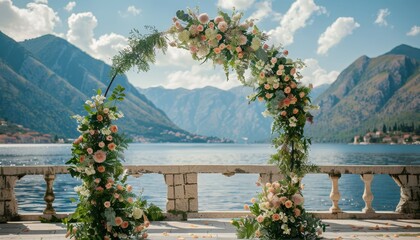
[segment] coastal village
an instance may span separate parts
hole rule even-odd
[[[15,124],[11,124],[4,120],[0,120],[0,144],[9,143],[64,143],[64,139],[55,137],[49,134],[40,133],[24,127],[25,126]]]
[[[380,131],[369,131],[364,135],[360,135],[354,136],[354,140],[353,143],[356,144],[416,144],[420,144],[420,136],[413,132],[391,131],[386,132]]]

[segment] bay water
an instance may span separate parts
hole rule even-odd
[[[270,144],[169,144],[130,144],[125,153],[125,165],[137,165],[212,164],[236,164],[240,165],[251,164],[265,164],[275,150]],[[313,144],[310,149],[309,157],[311,162],[320,165],[420,165],[420,145],[359,145],[337,144]],[[256,196],[261,189],[255,185],[259,174],[239,174],[229,177],[219,174],[198,174],[199,211],[228,210],[242,210],[244,204],[250,204],[250,199]],[[0,166],[11,166],[64,165],[71,155],[71,145],[65,144],[8,144],[0,146]],[[15,193],[18,200],[20,213],[39,212],[45,208],[43,197],[46,185],[43,176],[25,176],[16,183]],[[326,174],[308,174],[303,180],[305,187],[303,192],[305,199],[305,207],[309,210],[328,210],[331,205],[329,197],[331,189],[331,182]],[[372,184],[372,191],[374,195],[373,206],[376,211],[393,211],[399,201],[400,189],[389,175],[375,175]],[[166,186],[162,175],[156,174],[146,174],[139,178],[129,177],[129,183],[133,185],[135,192],[165,210],[166,198]],[[363,185],[359,175],[343,174],[339,181],[339,189],[341,194],[340,207],[344,210],[360,211],[365,205],[362,199]],[[58,212],[66,212],[75,210],[76,203],[71,203],[70,198],[78,198],[74,191],[74,187],[82,183],[68,175],[58,174],[54,183],[55,200],[53,205]]]

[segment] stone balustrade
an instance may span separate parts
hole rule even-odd
[[[393,166],[342,165],[338,166],[320,166],[318,174],[328,174],[331,181],[331,190],[330,197],[332,205],[329,211],[318,211],[312,213],[321,218],[387,218],[391,219],[402,218],[420,218],[420,166]],[[226,176],[231,176],[235,174],[259,174],[261,182],[272,182],[280,179],[281,177],[276,166],[270,165],[143,165],[141,166],[126,166],[129,175],[136,176],[153,173],[162,174],[167,186],[167,200],[166,209],[168,217],[176,218],[176,213],[183,213],[182,215],[190,218],[235,217],[243,215],[247,212],[198,212],[198,174],[207,173],[222,174]],[[6,222],[10,220],[37,220],[41,216],[46,217],[54,215],[58,217],[65,217],[68,213],[57,214],[53,207],[54,198],[53,185],[56,174],[67,174],[67,166],[27,166],[9,167],[0,167],[0,222]],[[44,197],[46,207],[43,213],[24,215],[19,214],[14,189],[16,182],[25,175],[43,175],[46,182],[46,188]],[[386,174],[391,176],[400,188],[400,201],[394,212],[376,212],[372,207],[373,195],[370,187],[375,174]],[[359,212],[343,212],[339,205],[340,198],[339,181],[342,174],[359,174],[364,184],[364,190],[362,198],[366,206]]]

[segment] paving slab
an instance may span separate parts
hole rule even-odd
[[[372,219],[370,220],[322,220],[327,226],[327,230],[323,235],[324,239],[345,240],[349,239],[353,240],[402,239],[406,240],[411,239],[416,240],[420,240],[420,219],[388,220],[378,220]],[[218,239],[222,240],[229,239],[236,239],[235,229],[230,223],[230,219],[193,219],[186,221],[168,221],[152,222],[149,232],[149,240],[181,240],[210,239]],[[0,239],[6,239],[15,240],[19,239],[26,240],[64,240],[66,231],[64,225],[59,223],[41,223],[38,221],[27,221],[25,222],[10,222],[6,224],[0,224]]]

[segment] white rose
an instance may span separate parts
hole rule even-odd
[[[140,219],[143,215],[144,213],[142,209],[138,208],[134,208],[133,210],[133,214],[132,214],[135,220],[136,219]]]
[[[259,49],[261,44],[261,40],[259,38],[255,37],[254,37],[251,43],[251,48],[255,51]]]
[[[178,39],[182,42],[187,42],[189,40],[190,36],[190,34],[188,30],[185,30],[181,32],[178,35]]]

